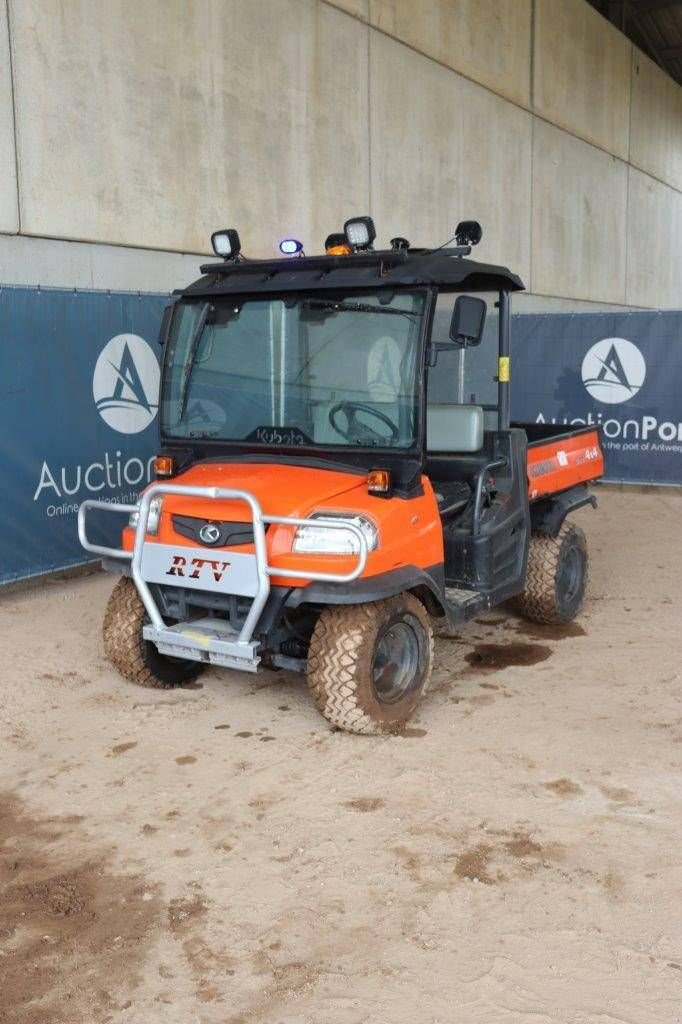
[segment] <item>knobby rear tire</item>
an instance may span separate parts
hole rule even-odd
[[[572,620],[582,609],[588,581],[588,555],[585,534],[580,528],[565,520],[556,537],[538,533],[533,534],[530,540],[525,589],[512,603],[521,615],[531,621],[543,624],[557,624]]]
[[[202,663],[189,660],[168,658],[160,654],[154,645],[143,638],[142,627],[149,621],[133,580],[123,576],[116,584],[108,601],[103,624],[103,637],[105,656],[123,677],[143,687],[167,689],[175,687],[195,679],[203,669]]]
[[[430,618],[421,602],[411,594],[405,593],[381,601],[349,606],[329,606],[322,611],[315,626],[309,647],[307,682],[317,709],[333,725],[346,731],[363,734],[397,733],[403,730],[428,686],[433,664],[433,633]],[[382,700],[373,677],[376,653],[380,642],[393,625],[408,623],[418,645],[419,655],[413,680],[407,692],[389,702]]]

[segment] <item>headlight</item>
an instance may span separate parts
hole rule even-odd
[[[349,515],[314,513],[310,518],[310,525],[299,526],[296,531],[292,550],[297,553],[318,554],[359,554],[359,543],[357,537],[351,530],[325,528],[318,524],[324,522],[336,525],[350,524],[360,529],[366,541],[368,551],[374,550],[378,543],[378,530],[371,520],[361,515]]]
[[[163,498],[157,497],[152,499],[150,503],[147,527],[147,533],[153,535],[157,535],[161,515]],[[139,511],[133,511],[130,515],[128,525],[133,528],[137,527],[139,520]]]

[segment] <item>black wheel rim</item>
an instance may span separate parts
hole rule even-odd
[[[407,616],[389,624],[379,636],[376,643],[372,666],[372,683],[377,699],[383,704],[394,704],[413,691],[418,685],[420,679],[422,658],[421,627],[418,621],[412,616]]]
[[[578,595],[582,584],[582,561],[580,553],[577,547],[573,546],[568,549],[565,557],[562,561],[558,578],[559,592],[567,603],[573,602]]]

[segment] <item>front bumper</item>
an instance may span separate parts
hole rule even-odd
[[[79,540],[85,549],[104,558],[130,562],[131,574],[150,621],[143,629],[144,638],[152,642],[162,654],[218,664],[255,672],[260,661],[258,641],[253,639],[270,592],[270,577],[283,571],[269,564],[265,534],[266,525],[273,524],[297,527],[309,523],[308,519],[264,515],[258,500],[248,491],[218,487],[205,487],[157,482],[147,489],[136,506],[112,504],[88,499],[81,504],[78,515]],[[245,554],[223,549],[167,545],[148,540],[147,529],[151,502],[155,497],[170,494],[203,499],[242,501],[249,507],[252,516],[254,554]],[[237,595],[253,599],[241,630],[234,629],[224,619],[209,617],[167,626],[148,584],[160,583]],[[128,514],[139,511],[133,550],[129,551],[93,544],[87,537],[87,515],[94,508]],[[350,583],[362,574],[367,560],[367,541],[359,528],[347,523],[317,523],[325,529],[351,531],[358,539],[357,563],[350,572],[332,573],[303,569],[286,569],[287,578],[338,584]]]

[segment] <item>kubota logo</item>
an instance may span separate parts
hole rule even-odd
[[[151,348],[143,338],[133,334],[121,334],[114,337],[107,343],[98,357],[93,376],[93,395],[96,407],[103,420],[113,429],[121,433],[130,434],[141,432],[151,424],[157,414],[160,373],[157,359]]]
[[[199,531],[199,537],[205,544],[212,545],[217,543],[220,539],[221,534],[219,527],[211,523],[209,523],[202,526]]]
[[[642,387],[646,374],[646,363],[640,350],[631,342],[622,338],[607,338],[599,341],[590,348],[584,357],[581,370],[583,383],[591,396],[600,402],[608,404],[622,403],[634,397]]]

